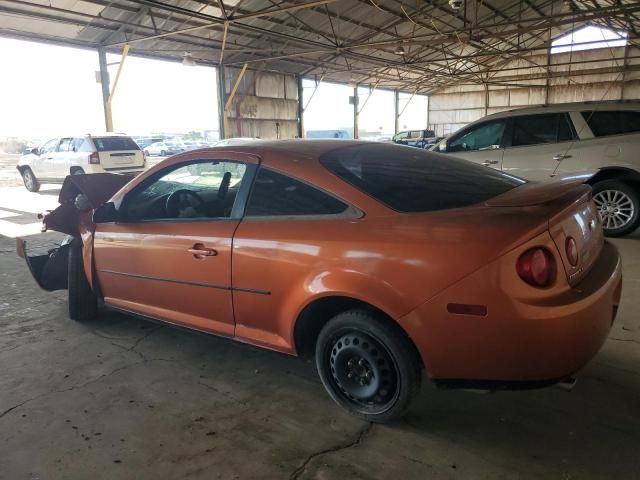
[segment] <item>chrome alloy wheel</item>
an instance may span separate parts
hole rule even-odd
[[[619,190],[610,190],[602,190],[593,196],[593,200],[598,208],[604,229],[617,229],[625,227],[631,222],[634,217],[635,209],[632,199],[625,193]]]

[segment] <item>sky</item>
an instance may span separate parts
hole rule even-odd
[[[101,86],[96,77],[98,70],[98,53],[93,51],[4,38],[0,39],[0,140],[11,136],[40,142],[57,136],[105,132]],[[218,130],[216,71],[213,67],[185,66],[180,63],[147,59],[129,55],[125,61],[112,104],[115,131],[136,135],[212,130]],[[304,80],[305,130],[353,128],[353,106],[348,102],[354,87],[323,82],[311,98],[316,83],[312,80]],[[371,92],[369,87],[359,88],[360,104],[359,124],[361,133],[365,131],[388,135],[393,134],[394,125],[393,91],[378,89]],[[427,97],[418,95],[400,94],[400,129],[425,129]],[[107,58],[112,86],[115,80],[120,55],[109,54]]]
[[[559,53],[572,51],[587,50],[606,47],[608,48],[626,46],[628,34],[625,32],[618,32],[594,26],[586,26],[556,39],[552,43],[551,53]],[[591,44],[571,46],[572,43],[584,43],[586,42],[596,42]]]
[[[305,108],[304,124],[305,130],[343,129],[353,129],[353,105],[349,103],[349,97],[354,95],[354,90],[352,86],[321,82],[316,90],[316,84],[314,80],[308,79],[303,81],[303,101]],[[360,132],[376,132],[382,135],[392,135],[394,131],[394,93],[389,90],[360,87],[358,91],[359,99],[359,112],[358,123]],[[406,93],[400,93],[399,102],[399,110],[401,114],[399,121],[399,130],[426,128],[427,118],[427,97],[423,95],[413,95]]]

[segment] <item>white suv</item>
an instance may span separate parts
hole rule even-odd
[[[120,134],[106,134],[97,136],[88,135],[77,137],[68,137],[56,138],[48,141],[38,148],[35,148],[20,158],[17,168],[22,176],[25,186],[29,191],[38,192],[41,183],[61,183],[68,175],[98,173],[102,172],[136,174],[144,170],[145,164],[145,156],[137,144],[131,137]]]
[[[640,223],[640,102],[601,102],[564,104],[527,108],[494,114],[472,123],[440,142],[434,149],[534,181],[544,181],[559,175],[574,174],[591,175],[586,182],[593,186],[593,197],[602,217],[605,233],[610,236],[620,236],[633,232]]]

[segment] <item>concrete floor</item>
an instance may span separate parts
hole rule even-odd
[[[490,394],[437,390],[427,382],[409,415],[394,426],[372,426],[348,416],[327,397],[310,362],[108,312],[91,324],[77,324],[66,318],[66,291],[49,294],[38,289],[22,261],[15,256],[13,236],[37,232],[33,212],[55,207],[58,186],[36,195],[24,191],[10,158],[0,159],[0,187],[0,479],[187,479],[212,478],[317,479],[532,478],[576,479],[603,478],[640,479],[640,230],[631,238],[615,240],[624,255],[625,283],[619,317],[603,350],[582,373],[573,393],[554,388],[533,391]],[[29,236],[30,247],[43,250],[58,237],[54,234]]]
[[[639,233],[635,237],[614,241],[623,252],[626,275],[622,306],[608,342],[579,378],[578,386],[570,394],[557,388],[492,394],[437,390],[427,383],[407,418],[392,426],[369,425],[346,414],[326,396],[310,362],[111,313],[85,326],[66,319],[65,292],[49,293],[38,290],[20,259],[14,256],[13,239],[0,238],[0,479],[130,479],[223,478],[414,479],[435,478],[511,479],[544,478],[567,479],[610,478],[640,478],[640,274]],[[32,237],[32,244],[42,248],[49,234]]]

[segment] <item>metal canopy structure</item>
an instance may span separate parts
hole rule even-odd
[[[204,65],[243,66],[246,62],[251,68],[353,84],[361,84],[421,93],[430,93],[460,82],[483,84],[507,62],[533,54],[546,53],[553,38],[586,25],[595,25],[626,32],[630,45],[637,45],[640,38],[640,1],[631,0],[463,0],[459,8],[453,8],[448,0],[302,0],[296,1],[256,0],[0,0],[0,35],[120,52],[124,44],[129,44],[132,54],[174,60],[188,59]]]

